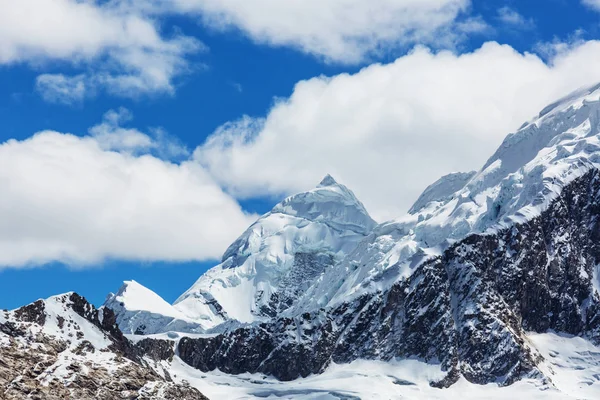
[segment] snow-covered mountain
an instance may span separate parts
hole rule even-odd
[[[288,308],[327,269],[331,267],[348,254],[376,225],[362,204],[349,189],[327,175],[315,189],[289,197],[274,207],[272,211],[261,217],[228,248],[223,257],[222,263],[206,273],[174,303],[174,308],[188,317],[198,321],[208,330],[230,319],[244,323],[262,321],[275,316]]]

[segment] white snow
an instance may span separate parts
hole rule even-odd
[[[97,349],[105,349],[112,343],[101,330],[73,311],[70,307],[70,293],[47,298],[44,302],[45,306],[46,320],[44,326],[39,328],[43,333],[73,343],[72,346],[76,346],[82,341],[77,334],[78,331],[83,333],[83,337],[87,340]],[[61,328],[59,318],[65,318]],[[37,325],[33,325],[31,329],[38,329]]]
[[[138,283],[132,280],[130,281],[125,281],[123,286],[115,297],[115,300],[124,303],[127,310],[132,311],[149,311],[166,316],[169,316],[175,318],[183,318],[184,316],[158,295],[154,292]]]
[[[550,377],[556,388],[566,395],[582,399],[600,399],[600,348],[592,344],[583,338],[553,333],[546,334],[531,334],[527,336],[545,358],[544,366],[546,375]]]
[[[331,254],[336,263],[327,268],[284,315],[289,315],[346,302],[366,291],[384,290],[400,279],[408,277],[423,261],[440,255],[448,246],[472,233],[490,233],[536,217],[545,210],[567,184],[594,168],[600,168],[600,85],[568,97],[548,107],[537,117],[509,136],[481,170],[473,173],[447,175],[426,189],[407,215],[377,226],[351,191],[328,175],[316,189],[287,198],[252,225],[225,253],[222,263],[207,272],[171,306],[140,288],[135,288],[131,299],[124,293],[123,302],[128,311],[139,309],[153,314],[196,321],[205,330],[262,320],[257,311],[266,304],[294,265],[296,253],[323,252]],[[386,363],[359,360],[347,365],[332,365],[324,374],[290,382],[280,382],[270,377],[248,374],[232,376],[218,372],[203,373],[185,365],[177,356],[168,369],[176,380],[186,380],[211,398],[267,398],[320,399],[337,398],[384,399],[409,398],[445,399],[494,399],[517,398],[546,399],[600,399],[600,349],[583,339],[550,334],[529,334],[530,343],[546,358],[541,367],[552,382],[524,380],[504,389],[493,384],[481,386],[462,380],[447,390],[433,389],[428,382],[443,375],[438,366],[407,360]],[[172,332],[155,336],[176,340],[181,336]],[[597,267],[593,281],[598,291],[599,281]]]
[[[73,310],[71,298],[72,293],[68,293],[43,300],[45,318],[43,326],[36,323],[24,322],[15,315],[16,310],[5,312],[0,312],[0,323],[10,322],[15,323],[25,334],[16,336],[11,339],[5,334],[0,331],[0,346],[15,345],[23,351],[35,351],[39,349],[44,352],[48,352],[48,343],[40,340],[40,335],[58,340],[65,344],[66,348],[58,353],[56,361],[50,365],[39,364],[34,367],[41,370],[36,378],[41,384],[46,386],[58,383],[64,385],[71,383],[80,375],[87,375],[91,369],[101,368],[112,374],[120,369],[126,371],[133,362],[118,355],[109,348],[113,342],[99,328]],[[92,312],[92,306],[88,305],[88,311]],[[88,351],[90,343],[93,348]]]
[[[476,173],[476,170],[468,173],[453,173],[443,177],[428,187],[424,191],[413,205],[409,211],[410,214],[415,214],[431,203],[436,202],[442,204],[447,202],[454,194],[465,186],[473,177]]]
[[[258,220],[226,251],[222,263],[205,274],[174,303],[175,309],[201,324],[204,329],[212,329],[228,320],[250,323],[261,319],[258,311],[266,305],[292,267],[296,253],[317,251],[328,252],[335,256],[335,265],[324,270],[311,287],[303,290],[294,306],[284,312],[289,315],[346,302],[363,293],[384,290],[397,281],[408,277],[423,261],[441,254],[450,245],[472,233],[490,233],[536,217],[559,195],[563,187],[593,168],[600,167],[600,86],[580,91],[546,108],[538,117],[507,137],[498,150],[478,172],[451,174],[440,179],[425,190],[407,215],[377,226],[351,191],[328,175],[316,189],[287,198]]]

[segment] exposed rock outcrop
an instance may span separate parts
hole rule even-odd
[[[173,344],[165,341],[145,340],[135,345],[125,338],[116,325],[114,314],[109,309],[97,310],[82,297],[73,292],[46,300],[41,300],[11,312],[0,312],[0,398],[9,400],[26,399],[94,399],[201,400],[207,399],[197,389],[170,381],[169,377],[152,369],[146,359],[167,359],[173,357]]]

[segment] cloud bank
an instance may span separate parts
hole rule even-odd
[[[206,171],[195,162],[172,163],[147,153],[161,144],[153,137],[134,129],[121,128],[116,124],[124,121],[125,111],[107,113],[103,123],[91,129],[92,135],[83,137],[52,131],[41,132],[24,141],[10,140],[0,145],[0,221],[0,266],[23,267],[57,261],[76,266],[96,265],[107,259],[162,261],[180,261],[218,259],[226,248],[256,217],[243,212],[237,202],[222,191]]]

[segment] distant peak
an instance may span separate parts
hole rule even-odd
[[[327,174],[322,180],[318,186],[319,187],[325,187],[337,185],[339,183],[329,174]]]

